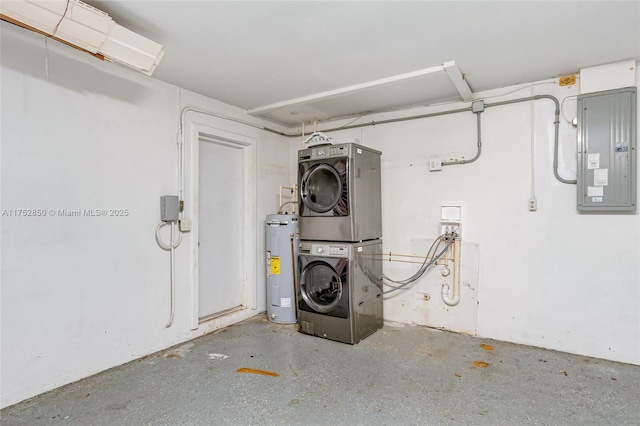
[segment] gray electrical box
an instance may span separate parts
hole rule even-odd
[[[636,161],[637,113],[636,87],[626,88],[578,95],[577,114],[578,128],[577,207],[579,211],[609,212],[614,211],[634,211],[636,207]]]
[[[179,217],[179,203],[178,196],[166,195],[160,197],[161,205],[161,220],[165,222],[173,221],[177,221]]]

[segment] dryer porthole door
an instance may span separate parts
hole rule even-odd
[[[318,213],[324,213],[333,209],[341,199],[343,190],[343,185],[340,175],[336,169],[326,164],[319,164],[306,171],[301,180],[301,198],[305,205],[310,209]]]
[[[300,282],[300,289],[302,297],[310,308],[320,313],[326,313],[334,309],[340,301],[342,296],[342,281],[339,273],[326,262],[318,261],[313,261],[305,266],[301,273]]]

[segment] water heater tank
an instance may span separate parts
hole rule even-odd
[[[266,217],[266,258],[267,268],[266,272],[267,278],[266,282],[267,288],[267,315],[269,320],[276,323],[295,323],[297,319],[296,311],[297,305],[297,270],[296,266],[298,254],[299,231],[298,226],[298,215],[292,214],[273,214]]]

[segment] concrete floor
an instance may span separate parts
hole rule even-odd
[[[273,324],[259,316],[209,335],[107,371],[7,408],[0,412],[2,425],[272,425],[437,425],[441,424],[506,425],[538,424],[553,425],[636,425],[640,423],[640,367],[412,326],[389,325],[356,345],[352,346],[298,333],[295,326]],[[276,375],[237,372],[242,368],[262,370]]]

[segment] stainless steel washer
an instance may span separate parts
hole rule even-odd
[[[357,243],[301,241],[299,245],[298,321],[301,332],[345,343],[355,344],[382,327],[383,322],[382,273],[381,253],[382,249],[381,239]]]
[[[298,166],[300,234],[301,240],[336,241],[363,241],[382,237],[381,202],[381,183],[380,152],[360,145],[352,144],[326,145],[300,150],[298,154]]]

